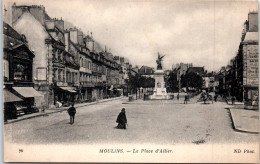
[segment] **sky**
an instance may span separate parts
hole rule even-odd
[[[91,0],[57,0],[53,1],[49,0],[36,0],[32,1],[22,0],[12,1],[14,0],[4,0],[4,4],[7,9],[7,15],[12,11],[10,7],[14,1],[18,5],[43,5],[49,16],[53,18],[61,18],[72,23],[86,34],[91,31],[95,40],[108,49],[115,55],[126,57],[134,65],[146,65],[156,68],[156,61],[158,53],[164,55],[163,64],[163,69],[171,69],[173,65],[181,62],[186,63],[193,63],[194,66],[203,66],[209,71],[218,71],[222,66],[226,66],[231,58],[235,57],[241,40],[241,36],[245,21],[248,19],[248,13],[251,11],[258,11],[257,1],[216,1],[211,0],[205,1],[201,0],[195,1],[165,0],[101,0],[97,1]]]

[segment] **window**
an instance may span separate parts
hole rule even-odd
[[[61,62],[62,62],[62,55],[60,50],[57,51],[58,55],[58,61]]]
[[[67,70],[66,77],[67,82],[71,82],[70,76],[70,72],[68,71]]]
[[[58,80],[57,77],[58,77],[57,73],[58,75],[57,70],[57,68],[54,68],[53,71],[53,78],[56,82]]]
[[[23,63],[19,62],[18,64],[18,62],[14,62],[13,67],[14,74],[12,75],[14,76],[13,79],[19,81],[27,81],[32,80],[31,77],[31,71],[28,66],[28,64]]]
[[[63,77],[61,78],[63,78],[62,81],[65,82],[65,70],[62,70]]]
[[[77,73],[75,73],[74,78],[74,83],[77,83],[78,81],[78,77]]]
[[[74,76],[74,72],[71,72],[71,81],[73,84],[75,79]]]
[[[53,50],[53,56],[55,62],[56,60],[57,62],[58,58],[57,52],[58,54],[57,50]]]
[[[63,77],[62,73],[62,69],[59,69],[58,72],[58,81],[62,81],[63,80],[62,77]]]
[[[82,62],[82,58],[80,56],[80,67],[84,66],[83,65]]]
[[[8,61],[4,59],[3,62],[3,74],[6,80],[10,79],[9,78],[9,62]]]

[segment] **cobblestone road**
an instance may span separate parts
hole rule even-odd
[[[219,102],[212,104],[203,104],[192,99],[189,104],[183,104],[183,100],[162,100],[148,101],[138,100],[128,104],[126,97],[125,99],[116,100],[99,104],[78,108],[75,120],[75,124],[69,125],[69,116],[65,111],[60,113],[51,114],[45,117],[39,117],[10,124],[4,125],[5,135],[5,139],[16,143],[41,144],[66,143],[83,143],[87,144],[118,143],[135,143],[133,144],[144,143],[169,144],[171,145],[183,143],[205,144],[218,143],[234,143],[239,142],[252,143],[258,141],[258,135],[254,134],[240,133],[233,130],[231,124],[231,120],[228,112],[225,108],[226,104]],[[128,125],[127,130],[123,130],[115,129],[116,124],[115,120],[122,107],[126,107],[126,113],[128,120]]]

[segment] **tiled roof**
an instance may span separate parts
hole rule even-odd
[[[3,29],[4,39],[3,37],[4,41],[3,48],[5,48],[11,50],[21,46],[22,45],[24,45],[24,42],[21,40],[23,40],[21,35],[16,31],[9,25],[7,23],[3,22]]]
[[[4,41],[3,48],[11,50],[21,46],[21,45],[25,45],[24,44],[22,41],[15,39],[12,37],[10,37],[4,34],[4,39],[3,37]]]
[[[22,41],[22,36],[9,25],[7,23],[3,22],[3,34],[4,34],[15,39]]]

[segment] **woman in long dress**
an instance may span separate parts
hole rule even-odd
[[[117,128],[120,129],[126,129],[127,120],[125,112],[125,108],[123,108],[119,114],[116,121],[118,123]]]

